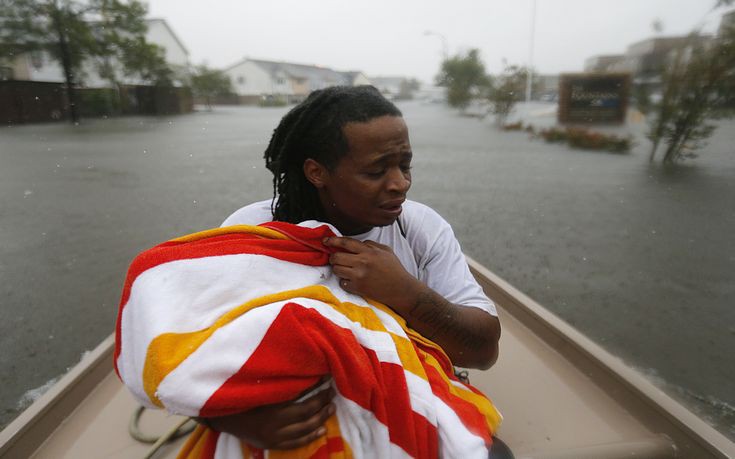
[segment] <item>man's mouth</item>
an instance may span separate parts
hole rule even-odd
[[[404,199],[399,199],[386,202],[379,206],[381,209],[392,213],[398,213],[402,210],[402,205],[405,201],[405,197]]]

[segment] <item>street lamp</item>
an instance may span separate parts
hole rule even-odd
[[[446,60],[448,59],[448,55],[449,49],[448,42],[445,36],[441,33],[429,30],[425,30],[427,31],[424,31],[424,36],[427,36],[431,35],[436,36],[440,38],[442,42],[442,45],[443,59]]]
[[[532,72],[535,35],[536,4],[536,0],[532,0],[531,23],[529,53],[528,65],[526,81],[526,92],[525,96],[526,102],[530,102],[531,98],[532,86]]]

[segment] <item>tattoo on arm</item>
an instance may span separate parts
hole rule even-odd
[[[487,337],[481,328],[468,321],[462,321],[456,306],[432,291],[425,291],[420,294],[409,312],[409,316],[427,325],[432,332],[426,337],[433,340],[437,336],[447,338],[470,350],[478,350],[486,344]]]

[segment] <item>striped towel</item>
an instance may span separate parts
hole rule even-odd
[[[123,290],[116,328],[115,368],[119,377],[142,404],[182,415],[209,417],[238,413],[258,406],[292,400],[330,374],[335,392],[336,413],[326,422],[327,435],[297,450],[261,452],[230,435],[198,427],[178,457],[341,457],[376,458],[409,457],[487,458],[492,435],[502,418],[484,394],[455,378],[451,362],[440,347],[407,327],[405,321],[388,307],[342,290],[328,263],[330,251],[320,243],[324,237],[336,235],[328,225],[312,227],[272,222],[257,226],[240,225],[200,232],[169,241],[140,254],[131,264]]]

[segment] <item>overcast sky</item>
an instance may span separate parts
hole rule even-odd
[[[370,76],[383,75],[413,76],[428,82],[437,72],[442,56],[442,39],[436,35],[425,35],[425,31],[432,31],[445,36],[450,54],[478,47],[489,73],[500,71],[503,57],[511,63],[527,63],[529,56],[532,0],[392,0],[264,0],[256,2],[248,0],[149,0],[149,17],[166,19],[190,52],[191,63],[221,68],[234,64],[246,57],[321,65],[340,70],[361,70]],[[716,0],[537,0],[534,58],[533,65],[544,74],[582,70],[585,58],[599,54],[622,53],[629,44],[654,35],[652,24],[657,18],[663,25],[662,35],[686,34],[697,26],[711,32],[716,30],[722,10],[710,13]]]

